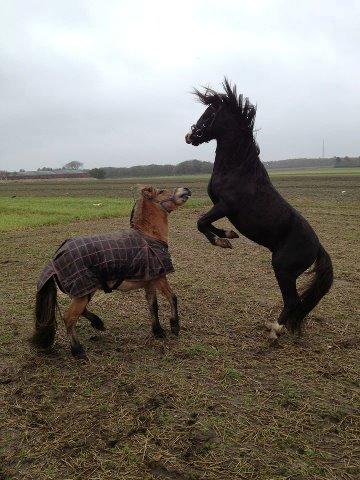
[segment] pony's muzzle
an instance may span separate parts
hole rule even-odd
[[[185,187],[177,187],[175,190],[174,198],[177,205],[181,205],[186,202],[191,195],[191,192],[189,188]]]
[[[190,189],[186,187],[183,187],[183,194],[182,192],[180,196],[183,198],[187,198],[186,199],[192,195],[190,194],[192,194]]]

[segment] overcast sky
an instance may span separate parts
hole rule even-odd
[[[79,160],[88,168],[99,166],[124,166],[153,163],[174,163],[193,158],[213,160],[215,146],[214,142],[196,148],[185,144],[184,136],[190,125],[196,121],[204,109],[189,93],[194,86],[208,85],[219,89],[224,74],[236,83],[239,90],[258,106],[257,127],[262,161],[304,156],[321,156],[323,138],[326,156],[359,155],[360,98],[359,93],[360,2],[356,0],[336,1],[255,0],[179,1],[134,0],[130,1],[94,0],[2,0],[0,18],[0,170],[35,169],[42,166],[59,167],[72,160]]]

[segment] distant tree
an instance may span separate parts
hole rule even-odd
[[[335,157],[334,167],[337,168],[341,167],[341,161],[340,157]]]
[[[45,167],[47,166],[39,168],[38,167],[37,171],[51,171],[54,170],[50,167]],[[19,170],[22,171],[26,171],[24,170]]]
[[[3,170],[0,170],[0,180],[6,180],[8,177],[8,172]]]
[[[63,169],[77,170],[81,168],[83,165],[83,163],[78,161],[71,161],[63,166]]]
[[[25,169],[20,169],[19,172],[24,173],[25,171]]]
[[[91,177],[99,179],[104,179],[106,175],[106,173],[104,169],[100,168],[96,168],[89,170],[89,172],[88,172]]]

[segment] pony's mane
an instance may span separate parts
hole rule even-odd
[[[131,228],[135,228],[136,222],[141,215],[142,211],[142,205],[141,198],[137,199],[132,209],[130,217],[130,226]]]
[[[256,113],[256,106],[252,105],[247,96],[245,99],[242,94],[238,95],[236,85],[232,85],[225,76],[224,82],[222,83],[225,93],[220,93],[208,87],[204,87],[204,92],[199,91],[198,89],[194,89],[193,93],[202,104],[209,106],[211,105],[218,106],[220,103],[229,107],[236,113],[240,123],[241,128],[245,130],[252,135],[254,128]]]

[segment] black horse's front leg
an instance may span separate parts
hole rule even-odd
[[[209,226],[210,230],[217,236],[221,238],[225,238],[232,239],[239,238],[239,235],[235,232],[232,230],[228,230],[220,229],[212,225]]]
[[[226,216],[227,212],[225,206],[220,202],[212,207],[210,211],[200,217],[197,223],[198,230],[205,235],[208,240],[214,245],[219,246],[223,248],[233,248],[228,238],[237,238],[238,236],[235,232],[231,231],[227,231],[218,229],[212,225],[212,223]]]

